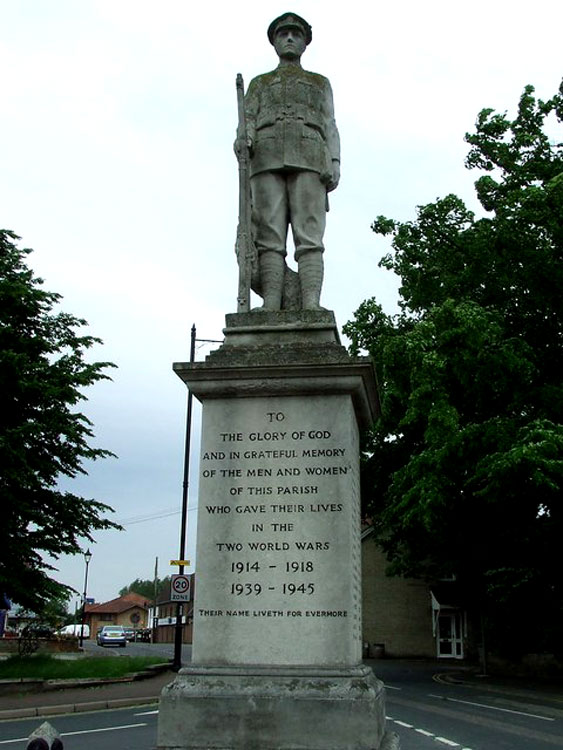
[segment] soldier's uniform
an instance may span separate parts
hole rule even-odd
[[[334,117],[332,90],[328,78],[293,65],[282,67],[252,79],[244,102],[248,135],[254,143],[250,169],[255,241],[259,253],[272,249],[285,255],[288,224],[291,223],[296,251],[296,259],[309,250],[324,250],[322,241],[325,225],[327,183],[331,180],[333,171],[332,162],[340,160],[339,136]]]
[[[318,309],[323,275],[323,237],[326,223],[327,191],[335,188],[339,177],[340,148],[338,131],[335,124],[332,91],[328,79],[321,75],[303,70],[300,64],[301,54],[312,39],[311,26],[295,13],[285,13],[270,24],[268,36],[280,59],[280,65],[274,71],[258,76],[251,81],[244,102],[247,142],[251,149],[250,168],[250,181],[254,243],[258,254],[259,283],[254,287],[264,299],[262,310],[278,310],[286,302],[284,280],[292,277],[286,273],[285,259],[288,229],[291,224],[298,270],[301,309]]]

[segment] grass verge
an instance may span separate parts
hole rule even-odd
[[[118,658],[107,657],[84,658],[73,660],[61,660],[48,655],[34,655],[26,657],[15,656],[0,662],[0,679],[17,679],[22,678],[45,679],[115,678],[122,677],[131,672],[141,671],[149,665],[163,662],[162,657],[135,657],[123,656]]]

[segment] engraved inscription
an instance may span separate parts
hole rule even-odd
[[[337,397],[337,409],[327,409],[324,397],[308,397],[304,415],[300,397],[254,400],[252,415],[245,410],[244,398],[227,406],[234,429],[214,428],[221,420],[204,422],[200,474],[194,651],[195,659],[207,657],[255,663],[273,658],[270,654],[258,654],[262,645],[259,631],[252,630],[252,623],[264,619],[275,621],[281,629],[269,633],[269,638],[287,638],[290,634],[283,624],[301,620],[304,640],[294,647],[296,663],[323,663],[322,643],[314,638],[317,620],[324,623],[323,628],[335,628],[334,636],[342,651],[336,661],[350,660],[355,648],[346,644],[351,639],[361,639],[360,606],[359,474],[356,427],[351,406],[345,397]],[[230,621],[228,639],[218,623]],[[279,408],[271,408],[269,401],[277,401]],[[291,662],[291,654],[283,660]]]

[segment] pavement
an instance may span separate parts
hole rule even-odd
[[[82,681],[65,681],[65,686],[39,691],[24,691],[16,686],[10,694],[0,696],[0,720],[13,719],[110,709],[154,703],[158,701],[162,688],[174,679],[175,674],[171,669],[141,680],[97,681],[93,684]],[[59,681],[59,686],[64,681]]]
[[[0,696],[0,720],[15,719],[128,707],[156,703],[164,686],[174,679],[175,674],[171,669],[144,679],[109,681],[63,681],[59,681],[55,689],[51,684],[49,689],[25,691],[15,685],[12,692]],[[563,703],[563,689],[561,683],[549,683],[533,682],[528,679],[487,677],[481,676],[476,669],[452,669],[441,672],[437,665],[435,679],[440,682],[478,687],[480,691],[487,691],[535,701],[548,700]],[[377,674],[379,661],[367,660]]]

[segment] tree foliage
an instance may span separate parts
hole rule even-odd
[[[41,611],[41,616],[42,622],[46,623],[57,629],[73,621],[74,617],[74,613],[69,612],[68,608],[71,592],[67,590],[63,592],[60,595],[49,599]]]
[[[563,144],[551,142],[547,131],[563,121],[563,87],[548,101],[537,100],[531,85],[524,90],[515,119],[486,108],[479,114],[475,133],[465,135],[471,147],[465,165],[485,171],[476,183],[477,195],[486,213],[479,219],[454,194],[418,208],[415,222],[397,222],[381,216],[372,225],[375,233],[392,236],[392,251],[380,263],[400,276],[400,314],[388,317],[374,299],[365,301],[345,328],[355,353],[367,349],[375,360],[381,393],[381,414],[367,442],[363,481],[366,512],[373,518],[377,539],[389,556],[392,572],[431,579],[455,573],[469,600],[488,614],[493,636],[514,652],[517,644],[542,649],[561,648],[556,634],[563,623],[559,546],[562,535],[563,460]]]
[[[155,581],[153,580],[137,578],[119,591],[119,596],[123,596],[129,593],[135,593],[145,597],[149,601],[154,601],[155,595]],[[157,578],[156,584],[157,597],[165,587],[170,584],[171,576],[167,576],[163,579]]]
[[[81,553],[81,540],[93,541],[91,532],[118,526],[102,516],[112,509],[105,504],[59,489],[58,482],[61,477],[73,478],[85,473],[84,462],[112,455],[108,451],[91,446],[92,424],[77,408],[86,387],[109,376],[104,373],[111,363],[86,361],[85,354],[99,340],[89,335],[80,335],[77,331],[87,323],[67,313],[53,311],[61,296],[45,290],[25,262],[30,250],[20,250],[15,244],[19,237],[4,229],[0,234],[0,390],[2,394],[2,411],[0,421],[0,491],[2,514],[0,529],[0,589],[14,601],[39,613],[51,601],[65,597],[68,589],[53,578],[55,569],[44,557]]]

